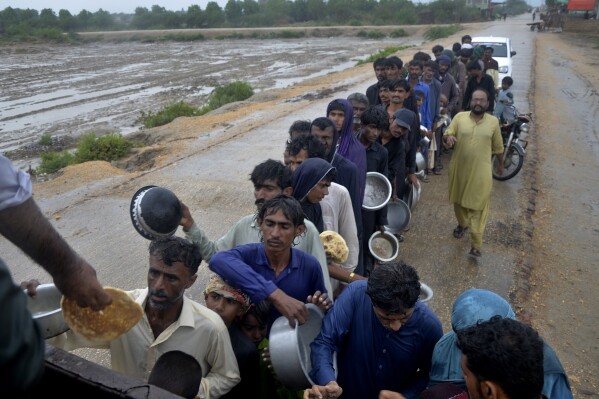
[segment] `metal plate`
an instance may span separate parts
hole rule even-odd
[[[411,218],[411,211],[408,205],[405,201],[398,199],[398,200],[389,202],[387,205],[387,216],[388,224],[384,226],[386,230],[392,234],[398,234],[402,233],[405,228],[409,225]]]

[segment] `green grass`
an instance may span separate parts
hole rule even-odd
[[[413,47],[412,45],[407,45],[405,46],[397,46],[387,47],[377,53],[371,55],[364,60],[361,60],[357,62],[356,66],[363,64],[368,63],[374,62],[376,59],[386,57],[397,52]]]
[[[447,37],[464,29],[460,24],[453,24],[448,26],[435,26],[430,28],[424,33],[424,37],[428,40],[435,40]]]
[[[183,116],[190,117],[203,115],[210,111],[229,103],[246,100],[254,94],[252,87],[246,82],[240,81],[236,81],[224,86],[219,86],[210,94],[207,105],[203,107],[195,107],[182,101],[177,102],[167,105],[157,113],[141,111],[138,120],[145,128],[151,128],[164,125],[169,123],[178,117]]]
[[[394,30],[391,32],[390,32],[389,36],[393,38],[404,37],[410,36],[409,35],[403,28],[399,28],[399,29]]]
[[[208,104],[209,109],[212,110],[216,109],[228,103],[245,100],[251,97],[254,93],[253,88],[246,82],[240,81],[236,81],[224,86],[219,86],[211,93]]]
[[[80,138],[77,148],[74,152],[65,151],[59,152],[45,152],[41,154],[41,165],[35,170],[35,174],[42,174],[53,173],[67,166],[94,160],[112,161],[121,158],[127,154],[134,144],[118,133],[114,133],[98,137],[92,132],[90,132]]]
[[[182,100],[168,105],[158,112],[157,113],[141,111],[138,121],[142,123],[145,128],[151,128],[164,125],[169,123],[178,117],[183,116],[198,116],[204,114],[203,110],[185,103]]]
[[[381,39],[386,37],[386,36],[383,32],[377,31],[370,31],[360,30],[357,34],[358,37],[360,37],[372,39]]]
[[[44,133],[41,137],[38,143],[43,146],[48,146],[52,145],[52,137],[50,133]]]

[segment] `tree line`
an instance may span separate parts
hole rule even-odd
[[[408,0],[247,0],[228,0],[224,8],[214,1],[208,2],[204,10],[198,5],[190,5],[187,10],[171,11],[156,4],[149,9],[145,7],[136,7],[134,14],[113,13],[100,9],[95,12],[84,10],[73,16],[67,9],[61,9],[57,13],[48,7],[39,11],[31,9],[6,8],[0,12],[0,34],[7,36],[23,35],[38,32],[49,34],[90,31],[164,29],[215,28],[268,27],[286,26],[379,25],[406,25],[424,23],[444,24],[476,21],[482,19],[483,15],[479,9],[467,6],[465,0],[437,0],[430,3],[414,3]],[[523,5],[526,11],[525,0],[507,0],[504,10],[520,13]]]

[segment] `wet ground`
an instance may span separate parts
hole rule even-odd
[[[510,299],[520,318],[532,323],[556,350],[571,378],[577,398],[598,398],[598,315],[596,294],[599,233],[597,219],[598,199],[597,94],[599,51],[584,41],[562,34],[529,32],[527,15],[514,19],[470,27],[468,34],[510,36],[517,54],[514,59],[515,103],[522,112],[533,111],[535,123],[528,138],[530,142],[523,170],[512,180],[494,183],[489,221],[483,248],[483,257],[475,260],[468,257],[469,242],[467,237],[457,240],[450,235],[456,223],[451,207],[447,203],[447,170],[424,185],[421,198],[414,212],[411,226],[400,249],[400,258],[416,267],[423,282],[435,290],[430,305],[448,330],[453,299],[463,290],[471,287],[488,288]],[[38,183],[33,188],[40,206],[70,243],[96,266],[102,283],[127,289],[146,286],[147,242],[133,230],[128,213],[129,201],[138,188],[150,184],[167,187],[189,206],[198,224],[211,237],[220,237],[237,219],[253,211],[252,189],[248,177],[254,165],[268,158],[281,159],[287,129],[294,120],[322,116],[329,100],[365,90],[375,79],[370,65],[306,79],[288,72],[286,77],[299,77],[297,83],[284,89],[265,90],[250,100],[199,118],[180,118],[169,125],[146,132],[153,140],[145,151],[152,160],[151,169],[128,173],[102,163],[72,167],[50,182]],[[16,280],[45,276],[37,267],[5,241],[0,241],[4,259],[11,265]],[[201,301],[208,270],[203,264],[198,281],[187,294]],[[450,47],[465,31],[437,42]],[[106,365],[106,354],[82,353]],[[398,53],[403,60],[410,59],[419,47]],[[324,66],[331,71],[342,61]],[[427,52],[436,42],[423,44]],[[449,154],[442,159],[447,167]]]

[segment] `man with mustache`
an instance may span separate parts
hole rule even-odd
[[[295,239],[303,234],[305,229],[304,212],[299,202],[295,198],[284,195],[280,195],[266,201],[259,211],[256,220],[262,235],[262,242],[242,245],[229,250],[216,253],[210,260],[209,268],[223,278],[229,285],[247,294],[255,304],[267,299],[272,305],[269,321],[269,329],[279,316],[284,315],[289,321],[290,325],[294,326],[297,320],[301,325],[309,318],[305,302],[315,303],[324,313],[332,306],[332,301],[328,298],[320,265],[314,257],[292,247]]]
[[[460,239],[470,227],[471,233],[471,248],[469,255],[480,258],[484,230],[487,222],[492,184],[492,154],[496,154],[498,158],[498,172],[502,174],[503,164],[503,143],[498,119],[485,111],[489,108],[489,93],[480,88],[473,91],[469,106],[470,111],[460,112],[454,118],[444,134],[444,141],[454,148],[449,167],[449,202],[454,205],[454,211],[459,225],[453,230],[454,237]]]
[[[261,239],[259,226],[256,222],[256,216],[265,201],[281,194],[291,195],[292,191],[291,176],[291,171],[280,162],[270,159],[256,166],[250,175],[250,179],[254,186],[254,195],[257,212],[244,217],[235,224],[225,235],[214,241],[210,240],[194,221],[189,208],[181,203],[183,213],[180,223],[187,238],[198,244],[203,259],[208,263],[215,253],[233,248],[237,246],[252,243],[259,243]],[[326,257],[322,243],[319,237],[319,233],[314,224],[306,219],[305,224],[305,234],[298,238],[296,248],[316,257],[321,266],[327,292],[332,292]]]
[[[84,347],[110,349],[112,369],[130,377],[147,381],[155,363],[162,354],[175,350],[181,351],[194,357],[201,366],[202,373],[196,377],[201,381],[197,395],[203,399],[211,399],[220,398],[235,386],[240,380],[237,362],[233,352],[227,328],[219,315],[206,307],[186,297],[185,290],[191,287],[197,279],[197,271],[202,259],[197,245],[181,237],[171,236],[153,240],[149,247],[148,287],[127,292],[144,310],[144,315],[136,325],[114,340],[107,342],[89,341],[70,330],[47,341],[53,345],[68,350]],[[35,294],[35,290],[30,287],[29,294]]]

